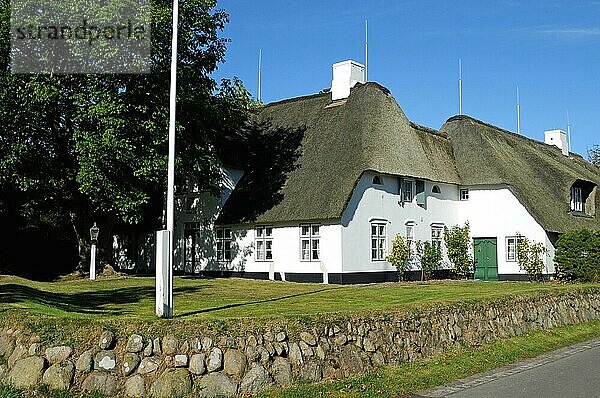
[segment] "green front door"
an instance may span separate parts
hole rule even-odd
[[[475,279],[487,281],[497,281],[498,279],[497,244],[497,238],[474,238]]]

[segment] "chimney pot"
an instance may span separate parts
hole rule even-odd
[[[331,91],[333,101],[346,98],[350,95],[350,89],[357,83],[364,83],[365,66],[355,61],[348,60],[346,61],[340,62],[333,65],[333,77]]]
[[[549,145],[553,145],[559,148],[565,156],[569,156],[569,151],[570,149],[567,140],[566,132],[561,130],[548,130],[544,132],[545,139],[545,143]]]

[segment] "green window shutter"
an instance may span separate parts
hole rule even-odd
[[[426,203],[425,186],[425,182],[422,180],[417,180],[416,183],[416,194],[417,204],[420,206],[424,207]]]

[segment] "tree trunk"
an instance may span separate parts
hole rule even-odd
[[[69,214],[72,227],[74,231],[78,247],[78,256],[79,258],[77,268],[80,272],[85,272],[87,268],[87,259],[89,251],[87,242],[82,233],[82,228],[79,224],[79,219],[74,212],[70,212]]]

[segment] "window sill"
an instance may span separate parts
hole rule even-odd
[[[568,213],[575,217],[586,218],[590,219],[594,219],[595,217],[584,212],[578,211],[571,211]]]

